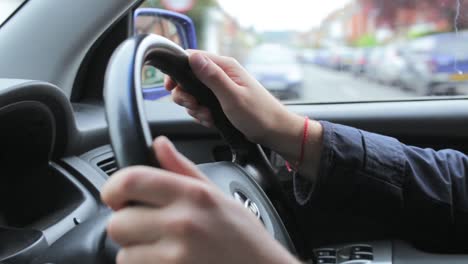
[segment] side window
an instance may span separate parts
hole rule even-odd
[[[339,0],[319,2],[307,0],[283,1],[253,0],[248,2],[232,0],[145,0],[141,6],[168,9],[181,12],[191,17],[196,24],[199,48],[215,53],[235,57],[265,88],[282,101],[316,102],[402,100],[418,98],[436,98],[440,96],[456,96],[465,97],[468,93],[468,20],[464,15],[468,10],[468,1],[454,0],[431,0],[409,1],[379,0]],[[139,32],[156,34],[173,29],[156,21],[140,21],[137,27]],[[145,80],[150,85],[162,80],[154,71],[147,70]]]

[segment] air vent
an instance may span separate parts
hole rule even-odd
[[[109,176],[110,176],[115,172],[117,171],[117,167],[116,162],[114,157],[111,157],[107,158],[98,162],[97,165],[99,168]]]

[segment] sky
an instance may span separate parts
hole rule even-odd
[[[280,30],[290,30],[305,31],[320,25],[321,21],[329,15],[333,11],[342,7],[352,0],[218,0],[222,8],[231,15],[238,19],[242,26],[252,26],[259,31]]]

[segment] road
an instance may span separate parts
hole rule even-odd
[[[312,65],[303,65],[305,81],[303,88],[302,97],[298,100],[309,102],[332,102],[363,101],[388,100],[408,98],[417,96],[409,91],[404,91],[396,87],[387,86],[370,81],[363,77],[356,77],[349,73],[331,70]],[[161,101],[170,101],[170,95],[159,99]]]
[[[397,87],[383,85],[370,81],[363,77],[356,77],[349,73],[331,70],[311,65],[305,65],[304,68],[305,83],[303,87],[303,92],[301,100],[311,102],[362,101],[385,100],[408,98],[417,96],[414,93],[402,90]]]

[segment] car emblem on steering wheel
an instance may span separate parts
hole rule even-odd
[[[233,196],[236,201],[238,201],[243,204],[243,206],[253,214],[256,218],[261,220],[263,222],[260,211],[256,203],[249,198],[247,198],[247,196],[240,192],[237,191],[233,193]]]
[[[249,211],[255,215],[257,219],[260,219],[261,217],[260,211],[256,203],[249,199],[247,199],[244,203],[244,207],[248,209]]]

